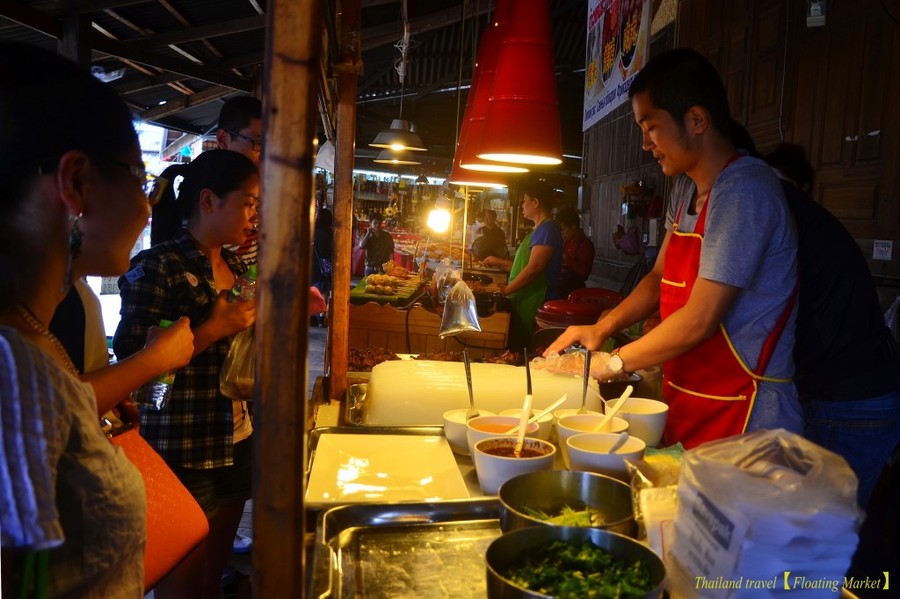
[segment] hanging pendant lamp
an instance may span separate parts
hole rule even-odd
[[[402,150],[398,151],[387,149],[380,152],[373,162],[382,164],[399,165],[417,165],[421,163],[414,154]]]
[[[403,36],[395,46],[399,51],[401,55],[395,66],[400,84],[400,108],[399,117],[393,120],[390,127],[379,132],[374,140],[369,145],[373,147],[389,149],[396,151],[426,151],[426,148],[411,122],[403,119],[403,105],[406,75],[409,62],[408,53],[410,46],[410,25],[407,12],[407,0],[402,0]],[[404,164],[418,164],[418,162],[407,162]]]
[[[498,56],[508,18],[510,4],[509,0],[498,0],[491,26],[482,35],[459,137],[453,165],[454,171],[459,168],[476,171],[498,173],[525,173],[529,170],[521,165],[505,164],[499,162],[485,160],[478,157],[481,146],[487,113],[488,103]]]
[[[562,163],[562,146],[553,53],[549,0],[517,0],[509,12],[509,19],[498,55],[478,157],[485,160],[537,165],[556,165]]]
[[[379,132],[374,140],[369,145],[374,147],[398,151],[427,151],[419,135],[412,130],[413,126],[407,120],[401,119],[394,119],[389,128]]]

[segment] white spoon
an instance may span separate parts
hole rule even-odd
[[[594,428],[592,432],[602,432],[605,427],[624,404],[633,391],[633,386],[628,385],[623,393],[615,404],[607,410],[606,414],[599,424]]]
[[[567,400],[567,394],[565,394],[554,402],[547,408],[532,417],[527,421],[526,425],[536,422],[558,407]],[[515,426],[504,433],[506,435],[514,434],[519,430],[520,424]]]
[[[608,453],[611,454],[615,454],[625,443],[629,439],[629,435],[626,430],[619,434],[619,437],[609,450]]]

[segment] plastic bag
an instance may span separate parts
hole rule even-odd
[[[531,362],[531,366],[536,369],[541,369],[556,373],[582,377],[584,368],[584,351],[567,351],[561,354],[552,351],[547,357],[535,357]],[[606,380],[610,378],[607,368],[610,357],[610,353],[599,351],[592,351],[591,356],[590,373],[593,378],[600,380]]]
[[[675,538],[667,564],[673,596],[762,597],[783,593],[786,584],[792,597],[822,597],[824,587],[803,586],[809,581],[839,587],[858,542],[858,530],[862,514],[856,503],[857,480],[845,459],[793,433],[780,429],[755,432],[704,444],[684,454],[678,489],[678,507],[675,523]],[[713,591],[702,581],[728,581],[731,585],[726,591],[720,586]],[[774,580],[776,586],[762,587]]]
[[[255,327],[251,326],[235,335],[220,371],[220,391],[226,396],[234,400],[245,401],[252,399],[255,377],[255,348],[254,333]]]
[[[642,459],[633,461],[628,459],[625,460],[631,483],[632,497],[635,521],[638,525],[638,539],[645,538],[648,545],[658,554],[662,556],[667,555],[669,545],[674,537],[674,520],[677,508],[677,486],[684,449],[679,443],[666,448],[647,448]]]
[[[447,296],[442,318],[441,328],[438,336],[442,338],[465,332],[482,332],[478,318],[477,308],[473,292],[464,281],[458,281],[450,290]]]
[[[435,289],[435,298],[439,304],[445,303],[450,291],[457,282],[461,281],[462,277],[460,271],[452,268],[449,258],[444,258],[435,269],[434,279]]]

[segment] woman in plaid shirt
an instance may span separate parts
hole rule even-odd
[[[120,359],[142,348],[148,329],[163,319],[174,321],[188,315],[194,335],[194,354],[189,364],[176,372],[171,399],[161,410],[141,407],[141,434],[162,456],[205,511],[211,525],[204,556],[204,596],[219,596],[221,575],[228,560],[245,501],[251,497],[251,444],[252,426],[245,402],[233,401],[220,393],[218,377],[233,335],[250,326],[256,318],[255,300],[228,302],[228,293],[245,268],[238,256],[222,247],[227,244],[240,245],[253,230],[258,217],[259,180],[256,166],[242,154],[217,149],[204,153],[185,167],[175,207],[165,212],[187,222],[175,237],[133,257],[130,270],[119,280],[122,318],[115,335],[114,348]]]

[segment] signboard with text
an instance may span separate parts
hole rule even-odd
[[[587,25],[585,85],[583,119],[583,131],[587,129],[627,100],[631,80],[649,59],[649,45],[651,10],[651,0],[589,0]]]

